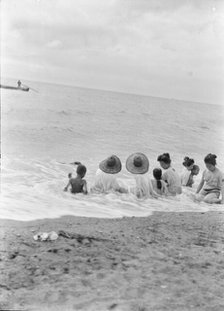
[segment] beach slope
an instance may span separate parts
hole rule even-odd
[[[82,310],[90,311],[119,310],[125,311],[170,310],[200,310],[213,311],[224,310],[224,212],[208,212],[206,213],[156,213],[149,217],[142,218],[102,219],[64,216],[58,219],[49,219],[26,222],[6,220],[0,220],[0,267],[1,271],[0,292],[0,309],[37,310]],[[39,232],[48,232],[53,230],[61,234],[56,241],[41,242],[35,241],[32,237]]]

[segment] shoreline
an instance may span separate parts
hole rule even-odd
[[[0,219],[0,266],[2,278],[0,296],[0,309],[39,310],[75,310],[96,311],[113,310],[117,311],[142,310],[207,310],[224,310],[224,212],[213,212],[155,212],[147,217],[99,218],[95,218],[72,216],[64,216],[59,218],[28,221],[6,220]],[[58,233],[61,230],[68,233],[81,235],[83,239],[60,237],[56,241],[37,242],[32,238],[36,233],[54,231]]]
[[[16,224],[17,223],[29,224],[35,225],[36,222],[40,222],[41,224],[44,222],[54,222],[54,220],[57,224],[61,220],[65,220],[65,221],[70,219],[74,221],[75,222],[80,220],[81,221],[86,219],[92,221],[97,220],[101,222],[102,221],[111,221],[116,220],[120,221],[126,219],[147,219],[152,217],[156,217],[157,218],[159,214],[163,215],[167,214],[178,215],[188,215],[192,216],[196,214],[220,214],[224,216],[224,204],[223,206],[223,210],[207,210],[185,211],[158,211],[154,210],[153,209],[152,214],[140,216],[134,216],[136,215],[129,216],[107,217],[101,217],[83,216],[68,214],[63,215],[52,218],[53,217],[40,218],[28,220],[15,219],[7,218],[0,218],[0,224],[3,225],[6,223],[11,222]]]

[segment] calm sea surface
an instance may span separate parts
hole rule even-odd
[[[74,215],[100,217],[144,216],[149,215],[154,211],[194,211],[223,210],[223,206],[212,206],[192,202],[189,195],[192,190],[184,190],[183,194],[177,198],[169,199],[158,199],[138,200],[131,195],[73,195],[62,191],[67,182],[67,174],[75,169],[69,163],[75,161],[82,161],[87,167],[86,179],[90,188],[100,161],[112,154],[118,155],[122,161],[123,169],[119,176],[120,182],[128,186],[134,185],[132,177],[125,169],[125,162],[128,155],[134,152],[143,152],[150,158],[150,176],[154,167],[158,167],[157,156],[164,152],[170,152],[173,166],[181,174],[183,157],[187,155],[194,158],[203,171],[204,167],[203,158],[209,152],[217,154],[218,166],[224,172],[224,108],[220,106],[202,104],[166,99],[119,93],[35,82],[26,82],[32,87],[39,91],[24,92],[1,89],[2,121],[2,172],[0,217],[21,220],[25,220],[57,217],[63,215]],[[196,187],[202,174],[196,178]]]

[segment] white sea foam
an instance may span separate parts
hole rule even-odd
[[[223,108],[219,106],[204,105],[156,98],[61,86],[39,83],[34,86],[39,89],[39,93],[29,92],[30,93],[2,90],[2,149],[3,153],[2,166],[1,204],[0,217],[5,218],[23,220],[46,218],[52,218],[64,215],[73,215],[99,217],[148,216],[154,211],[165,211],[169,212],[223,210],[223,205],[218,206],[192,202],[190,195],[195,189],[185,190],[181,196],[174,198],[139,200],[130,194],[112,194],[103,195],[89,194],[88,196],[65,193],[63,189],[67,182],[67,174],[73,170],[73,166],[68,163],[75,161],[82,161],[87,167],[86,179],[90,188],[100,161],[111,154],[116,154],[122,159],[123,169],[119,176],[119,181],[130,188],[134,181],[132,177],[125,169],[125,161],[129,154],[138,151],[144,152],[150,159],[150,175],[153,168],[158,166],[157,157],[160,153],[169,152],[173,160],[173,165],[180,173],[182,169],[182,161],[185,154],[193,157],[203,171],[204,167],[203,158],[207,153],[212,152],[217,154],[219,167],[222,171],[224,164]],[[195,188],[201,177],[197,176]]]

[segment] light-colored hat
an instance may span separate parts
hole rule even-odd
[[[133,174],[144,174],[148,171],[149,167],[149,161],[147,157],[142,153],[135,153],[131,155],[130,155],[126,161],[126,167],[129,172]]]
[[[115,155],[113,155],[109,157],[101,162],[100,161],[99,168],[104,172],[110,174],[115,174],[121,171],[122,165],[120,159]]]

